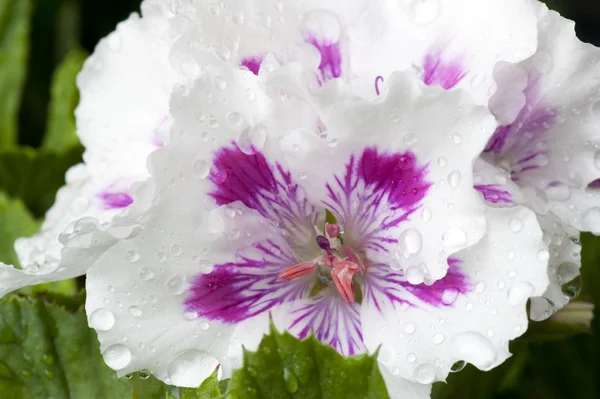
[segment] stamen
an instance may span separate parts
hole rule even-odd
[[[320,248],[328,253],[332,252],[331,251],[331,248],[329,240],[324,236],[322,235],[317,235],[316,237],[316,241]]]
[[[290,281],[303,276],[311,273],[315,270],[314,265],[314,260],[309,262],[303,262],[288,268],[278,275],[278,281]]]
[[[339,236],[340,232],[340,228],[339,225],[335,224],[326,223],[325,228],[327,234],[330,238],[334,238]]]
[[[354,274],[360,271],[360,266],[353,262],[349,261],[335,261],[331,275],[333,280],[344,301],[349,304],[353,303],[355,300],[355,296],[352,279]]]
[[[344,255],[345,256],[352,262],[358,265],[359,266],[361,271],[364,272],[366,271],[366,267],[359,256],[352,249],[348,247],[344,247],[342,251]]]

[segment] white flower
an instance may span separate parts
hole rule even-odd
[[[495,75],[499,89],[490,102],[490,109],[501,124],[486,148],[484,158],[509,172],[513,181],[521,187],[534,189],[541,200],[548,202],[548,208],[567,225],[581,231],[590,231],[600,235],[600,193],[598,189],[600,176],[600,135],[597,130],[600,119],[600,71],[597,66],[600,52],[596,47],[580,42],[575,35],[573,22],[566,20],[536,1],[535,6],[538,22],[538,49],[534,55],[520,63],[498,65]]]
[[[529,296],[540,296],[547,287],[547,249],[533,212],[523,207],[500,209],[485,206],[472,182],[472,165],[496,126],[493,117],[461,91],[446,91],[418,83],[411,72],[390,75],[386,94],[369,101],[361,99],[339,80],[330,81],[312,95],[300,89],[296,94],[277,88],[299,79],[285,68],[272,72],[266,82],[250,72],[223,66],[207,66],[201,76],[171,100],[173,122],[170,143],[150,156],[151,178],[133,198],[155,192],[149,208],[136,212],[137,200],[116,229],[127,225],[137,233],[108,249],[88,273],[86,309],[91,326],[97,329],[105,362],[121,374],[148,368],[160,379],[180,386],[196,386],[220,364],[223,378],[241,364],[242,347],[255,349],[269,326],[270,316],[278,328],[303,338],[311,332],[344,355],[380,350],[379,361],[392,397],[423,397],[429,390],[404,380],[425,384],[444,379],[455,362],[465,360],[484,370],[496,366],[509,356],[507,342],[525,331],[527,324],[525,304]],[[326,211],[338,219],[326,226]],[[517,230],[507,220],[521,221]]]
[[[58,192],[55,204],[48,212],[41,229],[34,237],[17,240],[15,247],[23,270],[0,263],[0,296],[24,286],[74,277],[85,273],[97,255],[114,242],[109,236],[90,232],[91,226],[108,222],[124,208],[132,203],[131,184],[147,177],[146,156],[161,145],[170,122],[169,100],[175,78],[168,61],[168,52],[174,38],[168,29],[168,12],[160,13],[146,1],[142,18],[134,14],[98,45],[95,52],[86,62],[78,78],[81,100],[76,112],[78,134],[86,150],[84,156],[84,163],[70,169],[66,177],[67,184]]]

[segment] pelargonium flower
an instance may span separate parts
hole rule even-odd
[[[285,68],[273,72],[265,81],[252,73],[219,65],[207,67],[198,79],[173,95],[171,103],[173,122],[169,144],[149,156],[151,179],[134,193],[134,200],[154,192],[153,199],[137,213],[138,200],[114,229],[128,228],[135,233],[106,250],[88,273],[86,312],[99,337],[105,362],[121,375],[145,368],[164,381],[182,386],[196,386],[220,364],[223,378],[241,363],[242,346],[254,350],[272,322],[300,338],[313,334],[345,356],[379,350],[379,360],[391,397],[426,397],[431,382],[444,379],[455,362],[465,360],[484,370],[496,366],[509,356],[507,342],[525,331],[527,324],[525,304],[530,296],[539,296],[546,290],[548,253],[534,213],[524,207],[488,208],[473,185],[472,165],[497,125],[485,108],[476,106],[465,92],[424,86],[411,72],[391,75],[386,93],[370,101],[359,98],[340,80],[332,80],[313,93],[281,90],[299,78]]]
[[[84,163],[73,167],[67,173],[65,186],[59,190],[54,206],[49,210],[40,231],[34,237],[17,240],[15,247],[23,270],[0,263],[0,296],[24,286],[74,277],[85,273],[97,255],[114,242],[113,237],[99,233],[91,233],[90,226],[108,222],[132,201],[131,184],[147,178],[146,159],[148,154],[163,144],[164,132],[169,126],[169,99],[176,76],[168,61],[168,52],[175,37],[169,29],[168,18],[173,14],[148,1],[143,4],[143,19],[135,14],[99,43],[94,54],[87,60],[77,81],[80,92],[80,103],[76,111],[78,136],[85,147]]]

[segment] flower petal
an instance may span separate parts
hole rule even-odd
[[[370,351],[374,351],[381,345],[379,359],[393,374],[425,384],[445,379],[454,362],[465,360],[485,371],[501,363],[509,356],[508,341],[524,333],[527,327],[526,301],[529,297],[541,295],[548,283],[547,270],[547,251],[534,213],[522,206],[511,208],[488,208],[486,214],[489,224],[488,234],[476,245],[455,254],[457,267],[443,279],[430,286],[403,287],[393,278],[371,280],[366,274],[366,292],[361,311],[363,325],[381,326],[365,330],[364,343]],[[522,223],[518,231],[511,227],[510,220],[518,220]],[[394,297],[404,298],[406,302],[396,301]],[[397,271],[399,280],[403,275]]]
[[[600,232],[600,209],[598,205],[600,194],[588,185],[600,177],[597,125],[600,115],[600,98],[598,94],[600,74],[595,66],[600,50],[591,45],[580,42],[574,33],[574,24],[553,11],[549,11],[545,5],[536,2],[535,8],[538,20],[538,50],[533,56],[517,64],[504,64],[497,67],[496,76],[499,90],[490,103],[491,110],[503,124],[496,132],[486,148],[486,158],[509,171],[513,180],[521,187],[532,187],[545,193],[552,209],[564,222],[578,230]]]
[[[478,241],[485,230],[482,204],[472,182],[472,164],[496,124],[485,108],[475,106],[466,93],[425,86],[408,73],[398,73],[390,80],[387,95],[379,101],[370,103],[355,97],[342,83],[330,82],[316,98],[302,91],[297,93],[313,105],[322,123],[321,132],[295,131],[281,140],[293,179],[301,185],[312,203],[322,202],[340,217],[344,212],[363,217],[362,223],[372,219],[381,244],[389,255],[383,262],[392,263],[392,253],[403,270],[424,263],[425,279],[432,282],[444,276],[448,266],[446,260],[449,255]],[[403,241],[411,239],[402,233],[420,237],[418,246]],[[360,207],[365,207],[365,214],[356,212]],[[333,179],[327,171],[337,171]],[[279,78],[278,84],[285,85]]]

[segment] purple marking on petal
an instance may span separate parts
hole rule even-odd
[[[328,198],[323,204],[334,213],[345,230],[345,239],[352,247],[366,250],[387,251],[388,244],[397,243],[397,236],[393,230],[409,217],[418,208],[420,203],[427,193],[431,183],[425,180],[427,166],[418,165],[416,157],[412,152],[398,153],[378,153],[377,148],[366,148],[359,158],[352,156],[345,168],[344,176],[335,175],[333,183],[327,183]]]
[[[306,304],[296,309],[291,312],[293,320],[287,330],[301,339],[308,337],[311,332],[321,341],[331,346],[344,356],[351,356],[364,351],[362,328],[360,320],[360,307],[357,303],[349,304],[345,303],[335,289],[325,289],[317,297],[304,300]]]
[[[489,184],[484,185],[475,185],[474,188],[480,192],[483,196],[486,201],[494,204],[501,205],[514,205],[515,203],[511,193],[499,185]]]
[[[162,147],[164,146],[164,142],[159,138],[157,136],[153,136],[152,139],[152,143],[157,147]]]
[[[424,83],[430,86],[440,86],[447,90],[453,88],[465,77],[467,73],[464,69],[463,65],[458,61],[446,62],[442,60],[441,54],[427,54],[424,61],[423,68],[423,79]]]
[[[548,147],[545,142],[550,139],[547,133],[558,121],[559,112],[557,108],[547,104],[543,95],[540,81],[542,76],[538,71],[530,74],[528,84],[523,93],[525,97],[525,104],[512,124],[498,127],[486,147],[484,151],[494,157],[508,160],[510,165],[512,180],[519,181],[519,175],[527,171],[539,168],[547,163]]]
[[[384,78],[381,76],[377,76],[375,80],[375,90],[377,95],[380,95],[379,83],[381,82],[382,83],[384,82]]]
[[[253,252],[253,256],[238,254],[239,261],[215,265],[211,273],[198,275],[192,283],[185,305],[188,310],[195,311],[201,316],[213,320],[220,320],[224,322],[233,323],[239,322],[264,312],[276,305],[301,298],[310,287],[308,277],[300,278],[290,282],[277,280],[279,273],[297,262],[288,249],[271,241],[264,243],[257,244],[246,250]]]
[[[438,307],[452,305],[459,294],[465,294],[471,290],[471,284],[466,276],[461,272],[459,267],[460,261],[455,258],[448,258],[449,269],[445,277],[430,285],[423,284],[413,285],[408,282],[403,272],[393,270],[389,265],[378,263],[367,265],[367,271],[364,277],[365,284],[364,293],[365,298],[381,312],[383,308],[382,302],[388,302],[394,306],[399,305],[418,306],[423,303]]]
[[[292,180],[290,172],[282,168],[280,164],[271,165],[263,154],[257,150],[252,154],[247,154],[241,151],[237,144],[233,142],[232,146],[220,148],[214,155],[213,164],[209,177],[216,187],[208,194],[214,199],[218,205],[226,205],[236,201],[240,201],[249,208],[255,210],[274,224],[287,232],[286,239],[294,250],[305,249],[309,241],[314,244],[314,228],[319,216],[317,208],[308,202],[302,189]]]
[[[449,267],[446,276],[430,285],[423,284],[413,285],[405,282],[404,288],[421,301],[437,307],[446,306],[451,306],[455,301],[457,295],[468,293],[471,289],[471,285],[466,276],[459,270],[460,260],[453,258],[449,258],[448,263]]]
[[[341,71],[342,55],[339,42],[322,41],[313,36],[309,36],[305,40],[319,51],[321,58],[319,69],[321,73],[321,79],[320,83],[322,84],[327,81],[341,76]]]
[[[116,209],[123,208],[127,207],[133,203],[133,198],[128,194],[124,192],[102,192],[97,196],[102,200],[104,204],[104,209]]]
[[[600,188],[600,179],[596,179],[598,180],[595,180],[588,185],[589,188],[595,188],[593,189]]]
[[[260,68],[261,65],[263,61],[263,57],[261,56],[252,56],[254,57],[249,57],[242,59],[241,64],[241,66],[246,68],[256,75],[258,76]]]

